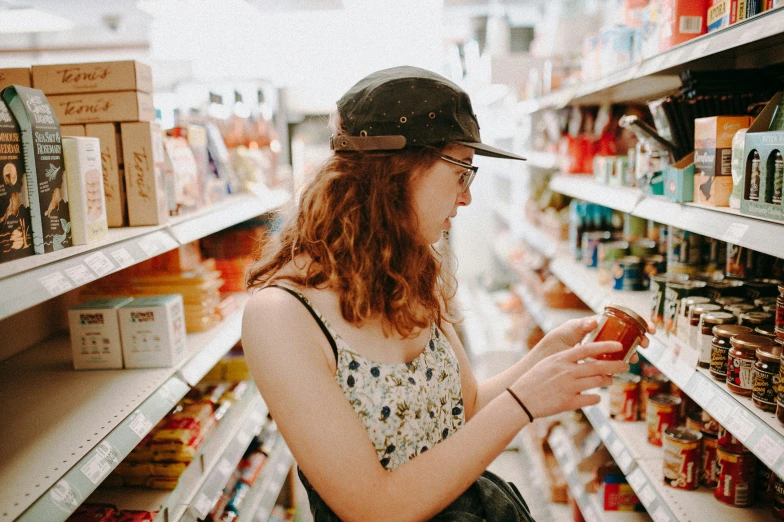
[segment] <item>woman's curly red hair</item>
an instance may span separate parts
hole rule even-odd
[[[426,149],[414,149],[397,152],[350,153],[334,154],[321,168],[315,178],[302,193],[296,214],[284,225],[278,240],[263,247],[260,260],[247,277],[248,287],[262,287],[277,279],[285,279],[303,287],[328,287],[338,293],[342,317],[350,323],[360,325],[367,320],[380,315],[386,331],[393,327],[404,337],[411,336],[434,321],[440,326],[443,319],[449,321],[449,303],[455,292],[455,278],[444,268],[441,256],[434,247],[419,239],[417,222],[410,191],[411,179],[434,164],[438,157]],[[303,276],[284,276],[277,273],[288,263],[301,258],[312,260]]]

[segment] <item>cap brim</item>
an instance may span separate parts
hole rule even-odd
[[[462,142],[461,140],[460,144],[466,146],[475,150],[477,155],[499,158],[518,160],[527,160],[523,157],[482,143],[470,142]]]

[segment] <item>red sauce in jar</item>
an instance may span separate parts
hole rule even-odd
[[[599,324],[597,328],[586,336],[583,342],[617,341],[623,345],[624,350],[616,353],[602,355],[598,359],[609,360],[621,360],[628,362],[647,331],[647,324],[645,320],[633,311],[625,307],[617,305],[608,305],[599,319]]]

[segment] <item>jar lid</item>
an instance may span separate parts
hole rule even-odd
[[[734,279],[724,279],[722,280],[716,280],[710,282],[710,286],[714,288],[723,289],[734,288],[739,287],[743,285],[743,281]]]
[[[702,303],[698,304],[694,304],[691,308],[693,315],[699,315],[704,313],[720,311],[723,308],[719,305],[714,303]]]
[[[750,311],[754,310],[755,308],[753,304],[747,303],[738,303],[726,305],[724,309],[736,315]]]
[[[658,394],[648,398],[649,403],[653,403],[659,405],[680,405],[682,401],[680,397],[675,396],[667,394]]]
[[[613,375],[613,382],[624,383],[631,383],[638,384],[642,378],[638,375],[626,372],[621,374]]]
[[[763,361],[776,363],[780,362],[781,357],[782,353],[782,346],[774,343],[767,347],[763,348],[759,348],[755,351],[758,359]]]
[[[632,310],[623,306],[612,304],[605,306],[605,310],[613,310],[627,316],[638,325],[643,332],[644,335],[648,328],[647,323],[642,317]]]
[[[710,298],[702,296],[690,296],[683,299],[682,302],[683,307],[687,307],[692,305],[703,304],[708,304],[712,301]]]
[[[735,322],[736,318],[732,313],[719,311],[711,312],[702,314],[702,319],[703,323],[714,324],[724,324],[728,323]]]
[[[756,311],[750,311],[745,313],[741,313],[739,317],[740,321],[744,324],[755,325],[761,325],[765,323],[772,323],[773,314],[772,313]]]
[[[713,327],[712,332],[714,336],[724,338],[730,338],[737,335],[748,334],[752,334],[752,328],[745,326],[738,325],[734,324],[720,324]]]
[[[665,437],[680,442],[696,442],[701,440],[702,434],[699,432],[690,428],[681,426],[679,427],[668,428],[665,432]]]
[[[774,344],[769,338],[762,336],[749,333],[742,334],[736,335],[729,340],[732,346],[739,349],[756,350],[760,348],[768,349]]]
[[[771,324],[764,324],[756,327],[754,333],[758,335],[762,335],[768,337],[772,339],[775,338],[775,325]]]
[[[776,297],[761,297],[754,300],[754,305],[759,308],[761,308],[767,305],[775,305],[776,303]]]
[[[715,299],[716,302],[721,305],[727,307],[725,306],[742,303],[746,300],[744,298],[735,296],[726,296],[720,297]]]
[[[762,310],[765,312],[775,314],[777,310],[777,306],[776,302],[771,304],[766,304],[762,306]]]

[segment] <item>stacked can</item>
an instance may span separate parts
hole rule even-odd
[[[671,427],[664,431],[663,446],[663,471],[665,483],[674,488],[679,489],[693,490],[698,488],[700,481],[700,453],[702,434],[687,427]]]
[[[648,438],[649,443],[658,446],[662,446],[664,433],[668,429],[672,427],[676,427],[678,423],[678,413],[680,408],[681,398],[666,394],[659,394],[651,397],[647,400],[646,415],[646,419]]]
[[[752,505],[756,486],[755,475],[756,457],[749,451],[732,435],[722,427],[720,427],[718,439],[717,455],[718,469],[718,483],[714,490],[714,495],[717,500],[736,507],[747,507]]]

